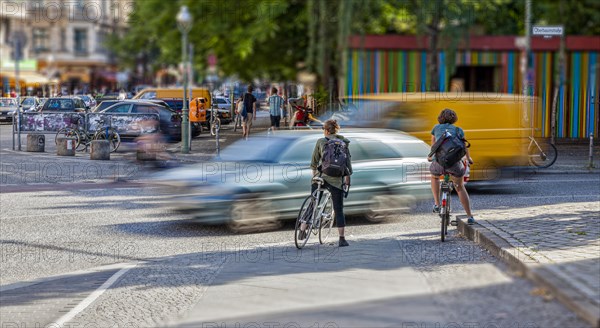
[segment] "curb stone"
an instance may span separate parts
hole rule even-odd
[[[482,246],[493,255],[501,259],[510,267],[523,275],[537,284],[547,288],[562,303],[568,308],[573,311],[581,318],[589,323],[596,328],[600,328],[600,307],[595,302],[578,290],[565,280],[557,273],[555,268],[547,267],[534,262],[534,260],[516,248],[512,246],[505,240],[491,231],[481,224],[471,225],[466,224],[462,217],[457,217],[458,221],[458,229],[463,236],[472,241]]]

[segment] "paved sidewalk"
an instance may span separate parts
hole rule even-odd
[[[504,266],[482,249],[452,232],[448,241],[442,244],[436,231],[428,230],[397,234],[365,236],[359,239],[350,238],[351,247],[339,248],[335,245],[318,246],[311,242],[300,252],[290,243],[228,253],[226,262],[194,307],[179,319],[168,324],[179,327],[424,327],[585,327],[585,324],[559,304],[530,294],[533,287],[528,281],[506,275]]]
[[[558,151],[557,161],[550,167],[545,169],[538,169],[539,173],[588,173],[600,173],[600,143],[597,139],[593,149],[593,168],[589,168],[589,145],[579,144],[562,144],[558,143],[556,146]]]
[[[489,248],[494,254],[503,258],[530,277],[543,284],[557,295],[562,302],[596,327],[600,325],[600,192],[598,192],[598,201],[588,202],[577,202],[577,198],[567,199],[568,203],[559,203],[538,207],[488,211],[478,220],[479,226],[467,226],[461,223],[461,228],[468,237]]]

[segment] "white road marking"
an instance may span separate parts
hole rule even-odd
[[[112,276],[103,284],[74,308],[70,311],[54,322],[49,325],[50,326],[63,327],[78,314],[84,310],[96,300],[100,296],[107,290],[123,275],[128,271],[133,268],[138,264],[136,263],[134,264],[130,264],[123,268],[117,272]]]
[[[585,197],[596,198],[600,198],[600,195],[596,194],[591,194],[587,195],[561,195],[547,196],[549,195],[543,196],[522,196],[517,198],[523,199],[527,199],[544,198],[566,198]]]
[[[116,263],[87,269],[79,270],[67,273],[54,275],[36,279],[28,281],[22,281],[8,284],[0,286],[0,293],[11,290],[28,287],[30,286],[48,282],[61,279],[71,278],[84,275],[88,275],[105,271],[121,269],[131,264],[132,263]]]

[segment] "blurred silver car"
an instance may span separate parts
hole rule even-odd
[[[222,151],[220,160],[197,164],[160,173],[152,178],[150,183],[158,186],[173,196],[170,206],[176,211],[205,224],[226,224],[234,231],[244,232],[274,228],[279,225],[281,220],[295,218],[304,198],[309,195],[312,174],[309,166],[316,141],[323,136],[321,131],[305,130],[301,131],[279,131],[273,136],[252,136],[249,141],[239,140]],[[411,136],[394,130],[374,129],[343,130],[343,135],[351,141],[350,146],[353,170],[350,194],[344,202],[345,214],[365,214],[370,221],[380,221],[396,215],[409,208],[419,199],[429,198],[431,194],[427,158],[429,148],[425,143]]]
[[[4,98],[0,98],[0,121],[8,121],[12,122],[13,116],[16,111],[17,111],[18,107],[17,99],[16,98],[12,98],[2,97]]]

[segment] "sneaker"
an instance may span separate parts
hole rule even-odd
[[[306,238],[306,234],[307,236],[306,230],[301,230],[298,236],[298,240],[303,240]]]
[[[468,225],[472,225],[476,223],[474,217],[469,217],[467,221]]]
[[[346,241],[344,237],[340,237],[339,240],[339,247],[344,247],[349,246],[349,243]]]
[[[439,215],[440,211],[440,206],[436,205],[434,205],[433,208],[433,213],[438,213]]]

